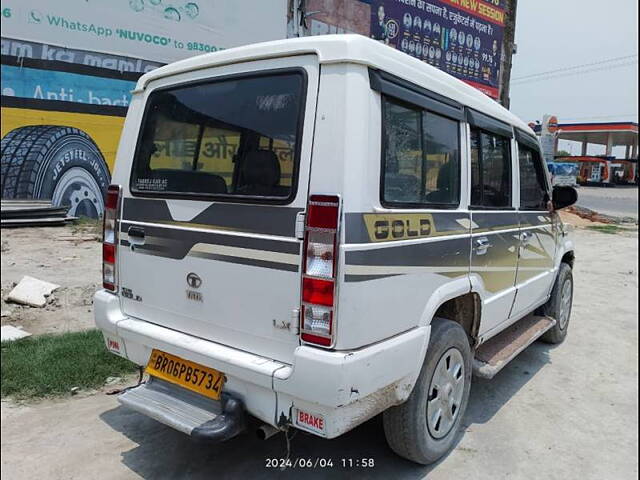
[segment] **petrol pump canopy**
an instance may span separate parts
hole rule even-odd
[[[571,124],[558,124],[557,135],[558,139],[594,144],[608,145],[610,136],[610,144],[614,146],[632,146],[637,145],[638,137],[638,123],[630,122],[612,122],[608,123],[593,123]]]

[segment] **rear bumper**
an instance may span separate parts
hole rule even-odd
[[[410,394],[421,367],[429,339],[430,327],[416,328],[392,338],[359,350],[334,352],[305,346],[296,347],[293,364],[283,363],[126,316],[121,312],[119,298],[101,289],[94,296],[95,323],[104,335],[107,349],[140,365],[146,365],[153,347],[226,373],[225,392],[241,400],[249,413],[274,427],[286,421],[301,429],[329,438],[335,437],[351,429],[392,405],[402,403]]]

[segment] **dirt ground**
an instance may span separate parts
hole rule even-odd
[[[436,466],[418,467],[395,456],[386,445],[379,416],[338,439],[328,441],[300,433],[292,440],[292,458],[332,459],[334,467],[278,471],[266,466],[268,459],[284,457],[285,445],[282,435],[263,442],[250,433],[220,445],[197,444],[182,434],[118,405],[115,397],[93,392],[70,398],[20,405],[3,400],[1,411],[1,478],[14,479],[46,478],[51,479],[273,478],[419,478],[528,479],[532,478],[583,479],[629,479],[638,477],[638,231],[609,234],[578,228],[573,233],[577,248],[575,273],[576,289],[570,331],[565,344],[555,347],[536,342],[490,381],[474,380],[464,426],[456,448]],[[67,289],[92,287],[99,282],[99,244],[92,241],[74,243],[64,239],[64,230],[41,229],[37,232],[3,230],[1,239],[9,244],[9,258],[2,258],[3,288],[25,273],[62,284]],[[69,305],[64,308],[33,314],[42,319],[54,313],[67,329],[91,325],[88,305]],[[375,468],[343,467],[343,463],[363,458],[373,458]],[[57,253],[53,254],[49,247],[37,247],[34,238],[49,236]],[[42,320],[44,331],[53,331],[55,321]],[[82,313],[82,320],[71,320],[75,311]],[[570,215],[565,215],[568,222],[582,223]],[[77,255],[73,263],[65,259]]]
[[[31,334],[55,333],[93,328],[92,296],[101,283],[101,247],[99,232],[94,224],[77,226],[3,229],[1,235],[2,252],[1,259],[2,281],[1,279],[2,309],[1,324],[19,326]],[[25,274],[61,286],[48,299],[47,305],[41,309],[4,302],[6,297],[15,285]]]

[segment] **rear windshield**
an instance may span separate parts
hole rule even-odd
[[[211,82],[194,84],[156,91],[150,95],[135,158],[131,181],[131,190],[138,194],[238,197],[285,200],[294,196],[295,192],[304,84],[304,76],[299,70],[280,73],[230,78]]]

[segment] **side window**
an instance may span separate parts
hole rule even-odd
[[[383,101],[383,154],[382,197],[383,203],[413,207],[456,207],[459,202],[460,177],[459,142],[459,124],[455,121],[419,108],[402,104],[385,97]]]
[[[511,206],[511,168],[510,139],[477,129],[471,129],[471,205],[475,207],[481,207],[498,208]]]
[[[543,165],[539,153],[519,144],[520,195],[520,205],[522,209],[533,210],[546,210],[547,202],[549,198],[547,190],[547,184]]]

